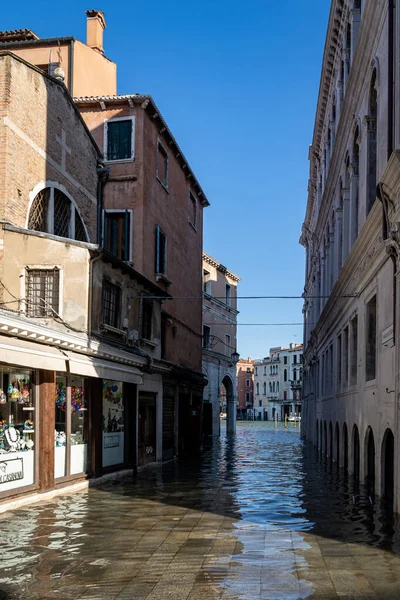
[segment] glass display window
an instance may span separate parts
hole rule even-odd
[[[88,420],[88,409],[85,396],[85,380],[81,377],[59,375],[56,379],[55,402],[55,478],[59,478],[86,472],[87,464]]]
[[[25,370],[21,367],[0,366],[0,493],[8,490],[31,485],[35,482],[35,445],[36,441],[35,432],[35,411],[36,405],[35,398],[34,371]]]
[[[124,428],[125,422],[124,407],[123,386],[122,382],[103,380],[103,427],[103,438],[102,461],[103,467],[107,467],[115,465],[123,464],[125,455],[124,448],[125,444],[124,437]]]

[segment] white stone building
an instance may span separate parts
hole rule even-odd
[[[270,348],[268,357],[255,361],[254,366],[254,415],[257,420],[274,420],[276,412],[279,420],[283,420],[286,414],[287,417],[301,413],[301,401],[300,397],[302,374],[302,346],[291,343],[289,348],[279,347]]]
[[[398,69],[400,40],[400,9],[393,1],[359,0],[333,0],[329,19],[313,138],[309,153],[310,173],[308,200],[301,240],[307,251],[304,314],[304,375],[302,433],[332,459],[336,461],[358,480],[367,482],[370,491],[394,500],[395,510],[400,510],[400,475],[397,457],[399,453],[399,378],[400,316],[399,311],[400,197],[400,78]]]

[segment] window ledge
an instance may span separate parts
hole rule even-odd
[[[167,285],[171,285],[172,283],[172,281],[167,278],[164,274],[159,273],[157,274],[156,275],[156,281],[159,282],[161,281]]]
[[[126,337],[126,331],[120,329],[104,323],[102,324],[101,325],[101,329],[102,329],[111,333],[125,337]]]
[[[115,164],[130,163],[134,162],[135,158],[136,157],[133,157],[124,159],[108,160],[110,159],[104,160],[104,164],[111,164],[109,165]]]
[[[156,177],[156,178],[159,183],[165,191],[168,195],[169,193],[168,186],[163,183],[161,179],[157,176]]]
[[[157,347],[158,345],[158,343],[152,342],[152,341],[145,338],[141,338],[140,343],[149,347],[153,348],[153,349]]]

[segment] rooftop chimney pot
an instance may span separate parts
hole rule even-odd
[[[106,24],[104,16],[104,12],[92,9],[86,11],[87,19],[87,35],[86,44],[90,47],[99,52],[103,54],[104,53],[103,44],[103,32],[106,27]]]

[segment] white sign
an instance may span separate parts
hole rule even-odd
[[[14,459],[4,460],[0,460],[0,484],[20,480],[24,478],[23,465],[23,458],[15,458]]]

